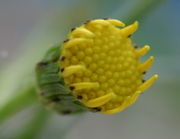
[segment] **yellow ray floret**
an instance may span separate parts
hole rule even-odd
[[[116,26],[123,27],[126,25],[122,22],[118,20],[114,19],[107,19],[107,21]]]
[[[89,25],[97,25],[108,26],[110,23],[108,21],[101,19],[97,19],[95,20],[91,20],[93,21],[89,22]]]
[[[62,73],[63,76],[66,77],[78,72],[79,71],[84,71],[85,69],[86,68],[82,65],[74,65],[72,66],[66,67]]]
[[[149,59],[139,66],[139,69],[142,73],[147,71],[151,66],[154,60],[154,57],[152,55]]]
[[[137,30],[138,26],[138,22],[136,20],[133,24],[126,27],[120,30],[120,31],[122,35],[123,36],[127,37],[131,35]]]
[[[127,107],[131,105],[136,101],[138,97],[141,92],[142,91],[136,91],[133,96],[131,96],[127,97],[123,104],[120,106],[116,108],[110,110],[104,111],[102,111],[102,113],[107,114],[112,114],[120,112],[126,108]]]
[[[84,99],[78,101],[86,106],[91,108],[99,108],[101,113],[111,114],[119,112],[123,110],[134,103],[143,91],[151,86],[155,80],[159,76],[155,75],[145,82],[142,82],[143,77],[143,73],[149,69],[153,63],[154,57],[152,56],[146,61],[141,65],[140,57],[147,53],[149,51],[150,47],[147,45],[140,49],[135,49],[134,45],[129,37],[131,35],[137,30],[138,26],[138,22],[136,21],[131,25],[124,27],[126,25],[124,23],[118,20],[114,19],[97,19],[89,21],[73,30],[69,35],[69,41],[64,43],[62,49],[62,53],[66,58],[60,61],[61,69],[65,69],[60,73],[64,79],[67,86],[71,89],[72,93],[77,95],[82,95]],[[82,71],[79,74],[78,71]],[[83,71],[84,67],[86,69]]]
[[[97,82],[92,83],[94,82],[82,82],[80,83],[76,83],[69,85],[74,88],[72,89],[75,90],[79,90],[86,89],[90,89],[99,87],[99,83]]]
[[[150,50],[150,46],[146,45],[144,47],[138,50],[136,50],[136,56],[139,57],[144,55]]]
[[[153,76],[141,85],[138,89],[138,90],[142,92],[149,88],[155,81],[158,77],[157,73],[156,75]]]
[[[97,107],[101,106],[105,104],[113,98],[115,94],[114,93],[111,93],[107,94],[103,96],[90,100],[87,102],[85,102],[85,105],[89,107]]]
[[[68,48],[70,48],[76,45],[87,43],[90,43],[91,41],[91,39],[79,38],[75,38],[71,40],[69,40],[69,41],[65,43],[65,47]]]
[[[120,112],[126,108],[124,104],[120,106],[112,109],[110,110],[101,111],[103,112],[101,113],[108,114],[114,114]]]
[[[72,30],[71,36],[74,37],[90,37],[90,38],[94,36],[94,35],[95,34],[90,31],[82,27],[78,28],[76,28],[73,32]]]
[[[126,104],[124,105],[128,106],[133,104],[134,102],[135,104],[135,100],[136,101],[138,97],[142,92],[138,90],[139,91],[137,91],[132,95],[133,96],[127,97]]]

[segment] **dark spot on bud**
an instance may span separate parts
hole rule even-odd
[[[136,50],[138,47],[138,45],[135,44],[134,47]]]
[[[109,18],[101,18],[105,20],[111,19]]]
[[[78,94],[77,99],[81,99],[79,100],[83,99],[83,96],[79,95]]]
[[[61,71],[62,73],[64,70],[64,68],[62,68]]]
[[[39,62],[37,65],[41,67],[44,66],[48,65],[48,62]]]
[[[53,98],[52,101],[55,102],[60,102],[62,100],[59,98]]]
[[[62,61],[64,61],[65,60],[65,56],[63,56],[59,59]]]
[[[67,39],[62,42],[65,43],[69,41],[69,39]]]
[[[77,28],[73,28],[72,27],[71,32],[75,30]]]
[[[72,113],[71,112],[70,110],[69,110],[65,110],[61,112],[65,115]]]
[[[129,38],[133,35],[131,34],[127,36]]]
[[[68,87],[71,89],[69,90],[74,90],[76,88],[73,86]]]
[[[95,107],[97,108],[94,108],[92,109],[98,112],[102,110],[100,107]]]
[[[142,74],[146,74],[146,71],[142,73]]]
[[[85,25],[89,23],[91,20],[88,20],[84,22]]]
[[[147,80],[142,79],[142,83],[143,83]]]

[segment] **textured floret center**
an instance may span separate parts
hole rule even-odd
[[[129,98],[135,93],[137,89],[142,83],[142,75],[138,68],[139,64],[140,66],[139,59],[135,53],[135,49],[132,43],[130,38],[123,35],[118,28],[109,23],[105,24],[96,24],[90,23],[77,28],[71,32],[69,36],[69,41],[65,42],[62,51],[62,55],[63,59],[61,59],[60,64],[63,70],[71,66],[81,65],[85,69],[80,69],[76,72],[68,76],[64,76],[65,83],[69,86],[71,86],[74,84],[85,82],[85,83],[90,82],[95,83],[98,85],[93,87],[78,89],[71,90],[75,96],[82,96],[80,102],[85,103],[96,98],[106,95],[113,92],[113,96],[111,100],[101,106],[100,106],[102,111],[110,110],[120,106]],[[94,34],[92,36],[75,32],[80,28],[86,29]],[[68,43],[74,40],[82,41],[80,44],[75,42],[72,46]]]

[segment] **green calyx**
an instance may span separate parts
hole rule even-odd
[[[63,79],[59,73],[60,69],[58,62],[60,55],[60,45],[57,45],[53,47],[47,52],[42,61],[37,64],[36,69],[36,74],[37,82],[39,90],[38,89],[38,94],[43,103],[48,107],[62,114],[71,114],[83,112],[89,109],[86,107],[77,100],[77,98],[75,98],[71,92],[71,91],[65,84]]]

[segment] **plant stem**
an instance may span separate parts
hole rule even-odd
[[[136,20],[142,20],[142,18],[143,18],[151,12],[160,4],[166,0],[139,0],[141,1],[136,3],[138,4],[135,6],[133,6],[135,7],[131,9],[128,14],[130,16],[126,16],[124,19],[127,23],[131,23],[135,21]]]
[[[36,93],[35,95],[36,89],[34,87],[30,87],[24,90],[16,96],[10,99],[7,104],[4,105],[0,110],[0,123],[1,123],[11,116],[19,111],[24,108],[36,102],[37,102],[37,98]]]
[[[47,122],[50,116],[50,112],[41,107],[40,107],[35,113],[34,117],[27,123],[28,124],[24,126],[26,127],[22,129],[24,129],[20,135],[19,135],[14,139],[33,139],[38,138],[36,137],[40,134],[41,130],[46,126],[44,125],[48,123]]]
[[[118,18],[120,17],[122,21],[123,21],[127,24],[129,24],[137,20],[141,20],[143,18],[151,12],[159,5],[166,0],[136,0],[132,1],[130,0],[126,0],[128,1],[124,1],[124,5],[123,3],[122,6],[109,16],[114,18]]]

